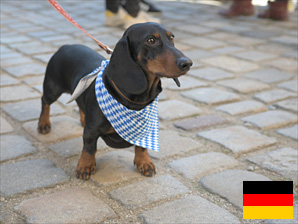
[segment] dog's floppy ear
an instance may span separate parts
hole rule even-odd
[[[108,68],[108,74],[110,79],[116,84],[118,88],[122,89],[130,94],[137,95],[142,93],[146,90],[147,86],[147,79],[145,74],[141,68],[134,60],[131,55],[130,49],[129,48],[129,44],[126,36],[123,36],[119,41],[116,46],[111,57],[110,62]]]

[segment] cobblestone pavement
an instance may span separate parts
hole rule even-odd
[[[9,223],[213,223],[298,223],[297,210],[297,13],[292,14],[289,22],[278,22],[258,19],[254,16],[234,19],[223,19],[217,13],[220,7],[226,7],[215,1],[207,1],[207,3],[163,2],[158,3],[163,12],[161,22],[176,35],[176,46],[195,62],[189,74],[181,79],[182,86],[178,89],[172,80],[163,80],[163,93],[159,108],[161,124],[160,139],[161,153],[150,153],[157,167],[157,176],[150,178],[142,177],[133,165],[133,148],[118,150],[109,148],[99,139],[97,157],[97,173],[88,181],[77,180],[74,172],[82,147],[82,128],[79,121],[79,113],[75,104],[65,105],[70,96],[62,96],[53,106],[51,112],[52,132],[46,136],[37,134],[37,120],[41,109],[40,101],[44,72],[49,58],[63,44],[85,44],[105,55],[91,40],[65,20],[45,1],[29,1],[1,0],[1,157],[0,222]],[[294,200],[295,220],[242,220],[242,180],[294,180]],[[119,28],[108,28],[104,26],[104,1],[61,1],[64,8],[86,29],[104,43],[113,47],[124,31]]]

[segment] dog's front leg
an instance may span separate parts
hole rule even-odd
[[[95,172],[96,166],[96,161],[95,157],[97,145],[97,141],[98,137],[95,137],[94,133],[92,134],[88,133],[88,131],[86,131],[86,127],[85,126],[84,134],[83,138],[84,142],[83,150],[76,169],[76,177],[80,179],[86,180],[90,179],[91,174]]]
[[[144,175],[150,177],[154,174],[156,173],[155,168],[155,166],[150,157],[148,154],[147,149],[137,146],[135,146],[135,154],[134,163],[137,167],[140,172]]]

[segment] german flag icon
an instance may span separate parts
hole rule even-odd
[[[243,181],[243,219],[293,219],[293,181]]]

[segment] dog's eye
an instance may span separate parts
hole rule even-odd
[[[151,37],[152,38],[147,39],[147,43],[151,45],[154,44],[155,44],[156,40],[155,39]]]

